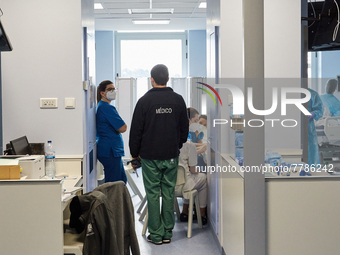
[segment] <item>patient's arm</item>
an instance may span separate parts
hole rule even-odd
[[[201,146],[198,146],[196,147],[197,151],[197,155],[198,155],[206,151],[207,149],[207,144],[201,144]]]
[[[203,141],[201,140],[199,140],[198,143],[192,143],[197,147],[195,148],[202,146]]]
[[[190,172],[194,174],[198,174],[199,172],[199,168],[196,169],[196,166],[190,166],[189,169]]]

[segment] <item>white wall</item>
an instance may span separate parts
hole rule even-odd
[[[272,104],[272,88],[276,87],[280,90],[281,87],[301,87],[300,79],[301,73],[301,1],[291,0],[286,0],[284,5],[280,0],[264,0],[264,7],[265,10],[264,15],[265,63],[265,109],[269,109]],[[300,118],[301,112],[295,107],[288,107],[287,116],[281,116],[280,107],[274,113],[266,117],[266,119],[293,119],[298,121],[298,125],[293,128],[285,128],[278,124],[274,128],[265,126],[265,140],[266,150],[285,149],[301,149],[301,143],[300,135],[301,129],[301,122]],[[287,19],[287,13],[289,13],[289,19]]]
[[[287,0],[283,3],[279,0],[264,0],[264,22],[265,36],[265,78],[301,78],[301,26],[300,28],[301,20],[301,1],[291,0]]]
[[[220,78],[244,78],[243,53],[243,20],[242,5],[242,1],[224,1],[222,0],[220,10],[221,14],[220,35]]]
[[[30,142],[44,142],[52,139],[57,154],[83,154],[83,109],[82,68],[82,39],[81,0],[68,1],[64,0],[3,0],[1,8],[5,14],[1,19],[13,46],[13,52],[2,53],[3,115],[3,137],[4,143],[26,134]],[[39,99],[43,97],[53,97],[58,98],[58,109],[39,109]],[[74,97],[76,101],[76,109],[65,109],[64,102],[65,97]]]
[[[301,12],[300,1],[288,0],[283,4],[277,0],[264,0],[264,77],[271,80],[266,84],[266,108],[271,105],[271,93],[270,88],[274,86],[283,87],[300,87],[301,59]],[[210,70],[213,65],[212,49],[210,36],[213,32],[215,26],[219,26],[220,41],[219,46],[219,76],[222,80],[239,87],[243,90],[244,80],[244,71],[243,30],[244,22],[242,1],[222,0],[208,0],[207,19],[207,69],[208,77],[212,77]],[[237,249],[241,255],[250,250],[246,251],[245,246],[236,246],[236,242],[232,242],[235,232],[229,231],[236,219],[230,215],[244,213],[249,215],[249,210],[244,210],[243,206],[253,209],[258,207],[248,201],[243,204],[232,198],[234,190],[225,190],[226,185],[230,185],[228,179],[220,178],[218,182],[213,182],[210,177],[209,190],[220,190],[218,198],[210,196],[210,205],[218,199],[218,207],[208,209],[212,211],[220,209],[221,220],[217,230],[217,236],[226,254],[231,254]],[[266,148],[272,148],[276,146],[286,148],[300,148],[300,127],[293,132],[289,129],[282,130],[274,129],[265,131]],[[228,125],[221,125],[220,129],[215,132],[210,132],[209,136],[217,136],[221,147],[217,146],[221,153],[231,153],[234,142],[234,133]],[[216,111],[215,115],[227,120],[229,111],[226,107],[228,100],[228,95],[220,88],[218,92],[222,94],[223,107],[215,107],[211,112]],[[299,119],[299,111],[295,109],[288,109],[288,116],[280,116],[281,119],[290,118]],[[244,221],[245,226],[241,231],[263,221],[259,218],[257,222]],[[246,184],[244,184],[244,197],[247,196]],[[264,226],[259,226],[259,237],[261,234]],[[248,186],[253,181],[249,177]],[[245,232],[235,234],[245,236]],[[282,16],[289,14],[289,19]],[[264,193],[260,184],[259,190]],[[217,152],[216,162],[219,162]],[[248,244],[255,240],[248,240]],[[248,190],[248,199],[251,197]],[[211,120],[208,125],[213,125]],[[227,194],[223,191],[232,192]]]

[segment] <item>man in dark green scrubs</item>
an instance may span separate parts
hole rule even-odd
[[[140,158],[142,165],[143,178],[148,204],[148,211],[149,215],[148,228],[150,235],[147,240],[155,244],[170,243],[172,236],[172,231],[175,222],[174,211],[174,189],[176,184],[179,150],[187,140],[189,123],[187,114],[186,105],[182,97],[166,85],[169,79],[168,67],[160,64],[153,67],[151,71],[151,80],[153,88],[140,98],[136,105],[131,124],[129,144],[131,156],[135,159]],[[162,209],[160,212],[160,193],[162,197]]]

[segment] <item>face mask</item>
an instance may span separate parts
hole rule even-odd
[[[116,91],[108,91],[106,94],[106,98],[109,100],[115,100],[116,96]]]
[[[199,133],[205,129],[206,128],[202,125],[198,123],[193,123],[189,126],[189,130],[193,132],[194,132],[198,131]]]
[[[207,129],[205,126],[202,132],[203,132],[203,142],[206,143],[207,137]]]

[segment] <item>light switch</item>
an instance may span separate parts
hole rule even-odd
[[[65,108],[68,109],[74,109],[75,107],[75,98],[65,98]]]

